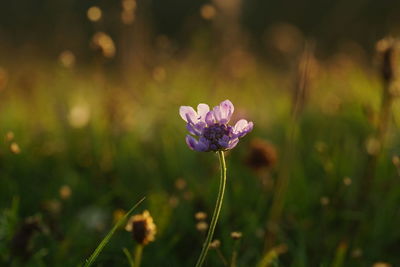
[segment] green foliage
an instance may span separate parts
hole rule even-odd
[[[266,254],[264,239],[277,179],[281,169],[290,165],[281,160],[290,123],[293,75],[288,72],[276,73],[255,60],[255,68],[241,70],[245,75],[234,77],[220,67],[195,57],[180,61],[165,63],[166,77],[163,81],[154,80],[147,68],[132,69],[124,79],[118,79],[102,65],[97,69],[66,69],[59,66],[27,62],[26,69],[8,67],[13,77],[1,93],[0,141],[0,266],[75,266],[92,253],[103,236],[108,236],[99,249],[106,244],[114,230],[106,235],[121,208],[129,206],[138,195],[145,195],[149,198],[143,206],[150,211],[159,230],[155,241],[143,249],[142,266],[194,266],[205,235],[196,229],[195,212],[205,211],[210,219],[218,190],[218,158],[212,153],[198,153],[188,150],[184,140],[186,129],[178,114],[179,105],[194,105],[200,102],[216,104],[228,97],[235,105],[236,113],[255,122],[255,130],[227,155],[228,178],[224,203],[214,237],[221,241],[220,251],[228,260],[235,244],[229,234],[236,230],[243,233],[237,257],[237,266],[256,266],[263,258],[274,266],[369,266],[379,261],[397,264],[400,237],[398,201],[400,197],[399,170],[392,162],[392,157],[400,154],[399,114],[400,106],[396,99],[392,112],[395,116],[389,129],[386,146],[379,157],[373,188],[362,205],[357,205],[357,196],[368,157],[365,145],[375,128],[381,89],[378,78],[370,69],[358,64],[339,66],[334,63],[321,63],[321,72],[314,82],[302,115],[298,118],[287,193],[284,199],[280,228],[275,237],[276,245],[284,245],[288,249],[278,255]],[[268,171],[253,171],[246,161],[253,138],[267,139],[278,150],[278,164]],[[129,266],[121,248],[133,251],[134,244],[129,233],[121,231],[116,233],[96,260],[99,266]],[[40,213],[44,230],[37,231],[29,240],[28,257],[11,256],[10,244],[27,218]],[[205,264],[209,266],[220,266],[221,262],[216,253],[209,253]],[[13,141],[19,145],[20,153],[14,153],[9,149]],[[5,137],[10,130],[15,135],[11,141]]]

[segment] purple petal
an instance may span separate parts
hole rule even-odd
[[[242,137],[248,133],[253,129],[253,122],[246,122],[248,121],[244,119],[240,119],[235,125],[233,130],[233,134],[237,137],[239,138]]]
[[[195,138],[189,135],[186,135],[186,139],[185,137],[186,142],[190,149],[195,150],[195,148],[198,142]]]
[[[179,113],[182,119],[187,122],[191,122],[196,123],[198,120],[198,116],[194,109],[192,107],[188,106],[181,106],[179,110]]]
[[[220,123],[228,123],[234,111],[234,107],[231,101],[230,100],[226,100],[222,102],[221,102],[219,106],[220,106],[221,118],[224,121]]]
[[[204,152],[209,150],[209,141],[203,137],[202,136],[199,140],[199,142],[197,148],[198,151],[202,151]]]
[[[189,135],[187,135],[185,139],[186,139],[186,142],[190,149],[197,151],[204,152],[208,150],[208,144],[206,143],[202,140],[198,141],[193,137]]]
[[[196,125],[189,123],[187,123],[186,127],[189,132],[190,133],[197,136],[200,136],[202,132],[203,131],[199,129]]]
[[[205,122],[205,118],[210,109],[208,105],[202,103],[197,106],[197,112],[199,120]]]
[[[224,124],[228,123],[233,113],[234,109],[234,107],[230,100],[226,100],[222,102],[221,101],[220,105],[213,108],[214,116],[217,122]]]
[[[213,111],[210,111],[206,114],[205,121],[209,127],[210,126],[214,124],[215,124],[215,120],[214,113]]]
[[[220,106],[215,106],[213,109],[213,114],[216,121],[217,122],[221,122],[222,116]]]
[[[227,148],[228,149],[232,149],[238,144],[239,140],[238,138],[231,140]]]

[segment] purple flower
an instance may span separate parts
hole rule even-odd
[[[240,138],[244,136],[253,129],[253,122],[249,122],[244,119],[239,120],[232,128],[228,123],[234,111],[234,107],[230,100],[225,100],[211,110],[207,104],[199,104],[197,107],[197,113],[191,106],[181,106],[179,112],[183,120],[187,122],[186,128],[191,135],[186,135],[186,142],[190,149],[205,152],[211,151],[230,150],[236,146]],[[192,135],[199,137],[198,139],[194,138]]]

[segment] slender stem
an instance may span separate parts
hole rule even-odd
[[[282,155],[282,159],[279,169],[279,171],[269,217],[267,223],[267,229],[265,237],[264,251],[268,251],[275,245],[276,237],[280,230],[279,223],[283,210],[290,179],[292,166],[294,161],[293,158],[296,151],[296,143],[299,130],[299,121],[306,103],[307,97],[307,92],[309,88],[309,80],[311,64],[314,48],[314,43],[306,43],[303,54],[298,63],[298,76],[296,82],[292,103],[292,112],[284,149]]]
[[[237,264],[238,249],[240,240],[234,240],[234,244],[231,258],[231,262],[230,267],[235,267],[237,266],[236,262]]]
[[[134,252],[134,267],[140,267],[141,261],[142,256],[143,246],[142,244],[137,244],[137,245]]]
[[[217,248],[215,249],[224,266],[228,266],[228,263],[226,259],[222,253],[220,249],[221,248]]]
[[[201,253],[197,261],[196,266],[197,267],[201,267],[203,264],[207,254],[209,247],[210,244],[212,240],[215,229],[221,209],[222,205],[225,188],[226,182],[226,165],[225,161],[224,152],[222,151],[218,151],[219,161],[220,162],[221,174],[219,189],[219,190],[215,207],[211,221],[208,233],[205,241],[203,245]]]
[[[123,248],[123,251],[128,261],[130,267],[134,267],[134,264],[131,254],[127,248]]]

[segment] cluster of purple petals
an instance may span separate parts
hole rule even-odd
[[[227,125],[234,111],[234,107],[230,100],[225,100],[211,110],[207,104],[199,104],[197,108],[197,113],[191,106],[181,106],[179,112],[183,120],[187,122],[187,129],[191,135],[186,135],[186,142],[192,150],[205,152],[212,151],[229,150],[235,147],[239,141],[239,139],[248,133],[253,129],[253,122],[249,122],[244,119],[239,120],[234,126]],[[194,136],[198,137],[197,140]]]

